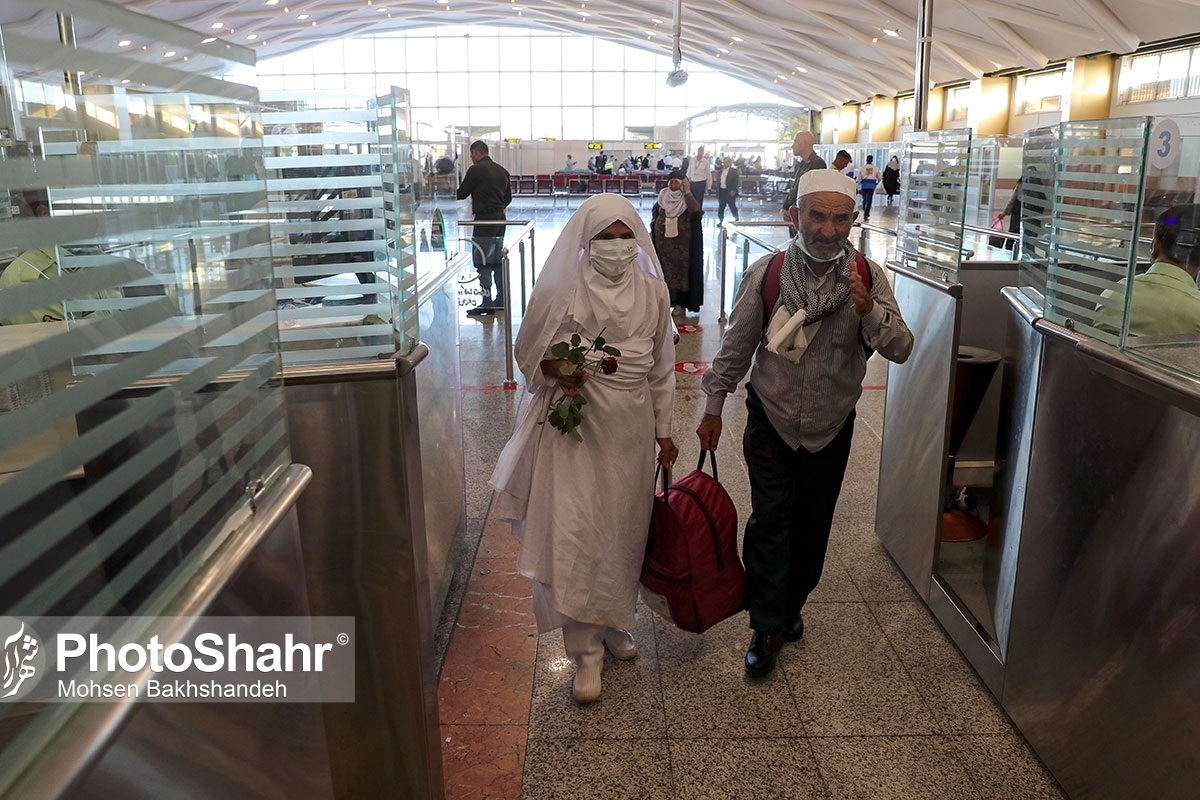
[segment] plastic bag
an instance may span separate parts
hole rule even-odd
[[[989,236],[988,241],[989,246],[999,248],[1005,247],[1005,240],[1003,237],[993,236]],[[1004,230],[1004,219],[1002,215],[996,217],[990,226],[992,230],[1000,231]]]

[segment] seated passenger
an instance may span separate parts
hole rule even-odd
[[[0,274],[0,292],[24,284],[44,279],[57,279],[60,275],[55,247],[28,249],[15,258]],[[63,322],[65,318],[64,303],[60,300],[40,307],[20,311],[0,320],[0,325],[13,325],[44,322]],[[85,299],[111,299],[123,296],[119,289],[103,289],[90,294]],[[74,318],[109,316],[111,311],[95,311],[74,315]]]
[[[1160,214],[1156,221],[1151,253],[1152,264],[1147,272],[1134,277],[1135,290],[1130,300],[1127,332],[1133,336],[1200,334],[1200,291],[1197,287],[1197,276],[1200,271],[1200,205],[1187,204],[1170,207]],[[1124,303],[1123,288],[1103,291],[1098,308],[1102,315],[1097,326],[1112,330],[1117,330]]]

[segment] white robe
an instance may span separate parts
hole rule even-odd
[[[580,443],[547,424],[537,425],[549,403],[561,393],[541,379],[509,445],[532,461],[532,483],[524,512],[498,495],[497,516],[514,515],[514,531],[524,533],[518,569],[537,582],[534,605],[540,632],[556,629],[569,619],[617,628],[633,628],[638,583],[652,507],[656,437],[669,437],[674,397],[674,352],[668,291],[661,279],[638,272],[634,321],[626,337],[617,341],[605,333],[606,342],[621,351],[617,373],[592,375],[581,390],[588,403],[583,406]],[[599,331],[585,329],[569,314],[552,341],[566,341],[574,331],[592,339]]]

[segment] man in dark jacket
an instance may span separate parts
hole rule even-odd
[[[472,163],[457,191],[457,200],[471,198],[474,220],[506,220],[505,210],[512,200],[509,172],[489,158],[487,144],[480,139],[471,144],[469,152]],[[504,310],[502,251],[505,226],[475,226],[473,233],[473,263],[478,272],[483,299],[480,305],[467,311],[467,316],[483,316]],[[493,282],[496,288],[494,300],[492,296]]]
[[[716,182],[718,189],[718,223],[723,222],[726,206],[730,208],[733,217],[736,221],[739,216],[736,201],[739,191],[739,183],[740,179],[739,170],[732,165],[732,161],[729,156],[725,156]]]

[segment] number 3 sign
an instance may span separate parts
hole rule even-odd
[[[1173,120],[1167,119],[1159,122],[1155,127],[1148,143],[1151,165],[1159,169],[1166,169],[1174,164],[1178,160],[1181,143],[1179,127]]]

